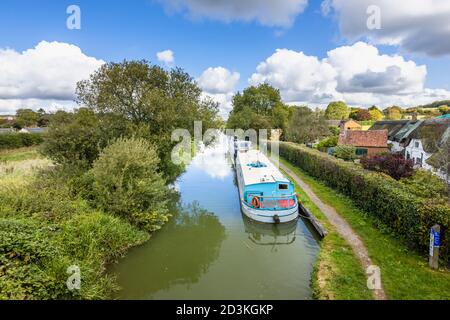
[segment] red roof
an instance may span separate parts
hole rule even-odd
[[[352,130],[347,130],[340,133],[338,145],[348,145],[358,147],[368,147],[387,148],[388,130],[372,130],[368,131]]]

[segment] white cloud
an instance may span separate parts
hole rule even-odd
[[[190,17],[196,19],[204,17],[225,22],[238,21],[256,21],[265,26],[271,26],[288,27],[292,25],[297,15],[303,12],[308,3],[308,0],[267,0],[263,1],[259,0],[169,0],[159,0],[169,12],[180,12],[185,13]]]
[[[371,43],[378,44],[398,45],[410,52],[423,53],[434,56],[450,54],[450,0],[415,0],[403,1],[381,0],[325,0],[322,5],[324,15],[333,12],[339,23],[340,29],[343,35],[351,41],[366,37]],[[377,5],[381,11],[381,29],[369,30],[367,23],[368,16],[367,10],[370,5]]]
[[[320,59],[314,56],[308,56],[303,53],[285,49],[279,49],[257,67],[257,72],[253,74],[249,80],[250,85],[255,85],[266,82],[280,89],[283,99],[290,103],[304,103],[316,106],[326,104],[332,100],[343,100],[352,105],[369,106],[373,104],[384,106],[395,104],[407,106],[442,99],[450,99],[450,92],[443,89],[430,89],[424,88],[427,72],[426,66],[419,66],[413,61],[407,61],[399,55],[381,55],[377,48],[364,42],[359,42],[351,46],[345,46],[329,51],[326,58]]]
[[[41,41],[35,48],[20,52],[10,49],[0,49],[0,113],[12,113],[19,107],[42,107],[47,108],[59,103],[62,106],[72,105],[75,94],[76,82],[88,78],[90,74],[99,68],[104,62],[95,58],[87,56],[76,46],[65,43]]]
[[[174,57],[174,52],[171,50],[166,50],[157,53],[157,58],[159,62],[163,62],[165,64],[169,66],[173,64],[175,60]]]
[[[237,72],[232,72],[225,68],[221,67],[216,67],[214,68],[210,67],[204,71],[197,81],[199,85],[202,89],[205,95],[210,97],[220,105],[220,114],[223,118],[227,118],[232,108],[232,97],[233,97],[236,85],[240,78],[240,74]]]

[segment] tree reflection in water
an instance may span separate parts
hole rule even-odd
[[[119,284],[126,289],[126,297],[131,298],[138,298],[151,299],[153,295],[161,290],[169,289],[172,285],[188,285],[196,283],[218,257],[221,245],[226,236],[225,228],[214,214],[202,208],[195,202],[183,207],[178,205],[177,212],[165,226],[159,232],[155,233],[147,244],[130,252],[128,256],[118,265],[115,271],[119,273]]]

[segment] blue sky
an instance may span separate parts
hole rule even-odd
[[[277,49],[288,49],[297,53],[301,52],[320,61],[327,57],[327,52],[345,46],[352,46],[359,40],[379,50],[379,55],[401,55],[405,61],[413,61],[417,67],[426,66],[427,71],[423,81],[412,78],[420,78],[420,72],[410,71],[407,66],[399,66],[402,71],[397,82],[412,76],[411,81],[398,87],[402,92],[400,101],[411,101],[403,99],[403,94],[419,94],[418,81],[426,88],[443,90],[438,97],[445,96],[450,88],[450,51],[442,53],[446,48],[437,48],[438,54],[426,52],[422,48],[411,50],[408,28],[412,28],[405,21],[403,39],[394,45],[387,45],[385,39],[389,30],[370,39],[371,34],[359,34],[357,38],[346,34],[339,19],[351,14],[336,0],[333,14],[325,16],[321,9],[322,1],[309,0],[304,11],[295,7],[295,3],[306,5],[307,0],[280,0],[279,3],[294,3],[290,22],[267,23],[267,16],[271,19],[270,12],[256,10],[253,17],[251,3],[241,9],[248,11],[250,16],[237,17],[219,13],[228,9],[215,8],[205,0],[167,0],[164,4],[157,0],[133,0],[129,1],[111,0],[69,0],[1,0],[0,5],[0,48],[13,50],[19,53],[34,48],[42,41],[64,43],[78,46],[84,55],[105,61],[119,61],[125,59],[147,59],[153,62],[165,64],[156,60],[157,51],[173,50],[175,61],[173,65],[182,67],[197,79],[208,68],[222,67],[231,73],[238,72],[241,78],[233,85],[233,92],[249,85],[248,79],[255,73],[258,65],[275,54]],[[326,102],[316,97],[312,98],[310,90],[306,93],[299,89],[286,87],[289,80],[278,84],[276,79],[283,75],[282,71],[272,71],[290,61],[280,53],[281,62],[270,65],[257,78],[275,85],[280,84],[285,97],[292,102],[298,101],[320,105]],[[350,78],[361,79],[361,71],[347,77],[345,85],[338,80],[337,89],[330,93],[328,88],[324,94],[334,96],[335,91],[358,103],[362,98],[361,94],[383,94],[382,98],[377,97],[376,102],[388,103],[391,92],[387,96],[379,86],[363,89]],[[69,30],[66,26],[66,8],[73,3],[81,8],[81,30]],[[20,99],[25,104],[24,100],[35,99],[42,100],[42,96],[24,95],[16,98],[10,94],[3,96],[0,89],[0,112],[9,112],[12,108],[5,107],[8,101]],[[366,62],[371,83],[382,76],[379,63],[373,66]],[[294,55],[292,65],[299,68],[298,73],[304,72],[301,67],[305,59]],[[305,82],[311,85],[311,81],[286,75],[300,86]],[[320,77],[318,85],[326,87],[332,76]],[[7,79],[0,79],[0,85],[18,86]],[[393,70],[390,66],[396,62],[386,62],[385,69]],[[212,89],[210,84],[208,90],[225,94],[231,93]],[[173,3],[185,3],[179,11]],[[323,66],[318,65],[312,72],[321,72]],[[428,30],[431,35],[442,33],[437,30]],[[201,10],[200,17],[191,17]],[[359,93],[358,99],[349,94]],[[401,16],[403,8],[396,9]],[[49,97],[52,103],[59,100]],[[0,69],[2,65],[2,58],[0,54]],[[273,18],[279,20],[281,14]],[[379,1],[381,6],[386,1]]]

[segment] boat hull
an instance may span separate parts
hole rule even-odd
[[[298,204],[295,207],[284,210],[275,210],[277,211],[255,209],[250,207],[246,204],[241,201],[241,208],[243,213],[250,219],[264,223],[285,223],[293,221],[298,218]],[[275,218],[278,217],[278,219]]]

